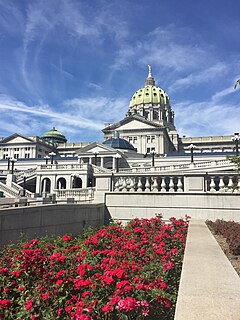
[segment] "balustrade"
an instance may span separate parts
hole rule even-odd
[[[183,192],[184,188],[183,187],[183,176],[148,176],[123,176],[114,178],[114,189],[113,187],[114,192]]]
[[[180,192],[187,192],[189,191],[184,189],[184,181],[189,176],[179,175],[155,175],[144,174],[132,176],[133,175],[125,176],[115,176],[113,180],[113,192],[136,192],[140,193],[143,192],[147,193],[152,192],[171,193]],[[199,180],[204,179],[205,183],[205,188],[199,192],[223,193],[240,192],[240,179],[238,179],[237,175],[229,175],[224,173],[219,175],[214,174],[210,175],[208,174],[204,176],[196,175],[196,178],[199,177]]]
[[[214,193],[215,192],[223,193],[226,192],[239,192],[240,190],[240,181],[236,175],[230,175],[222,174],[224,175],[218,174],[220,175],[207,175],[205,178],[206,191]]]

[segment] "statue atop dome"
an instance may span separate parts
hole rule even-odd
[[[149,64],[148,67],[148,76],[145,82],[145,86],[155,86],[155,80],[152,75],[152,68]]]

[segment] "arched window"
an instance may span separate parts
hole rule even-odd
[[[72,184],[72,188],[82,188],[82,179],[79,177],[74,176]]]
[[[42,187],[41,189],[42,193],[50,193],[51,187],[51,182],[49,178],[44,178],[42,181]]]
[[[66,179],[61,177],[61,179],[60,177],[57,181],[57,189],[66,189]]]

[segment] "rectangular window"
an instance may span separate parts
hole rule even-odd
[[[19,148],[14,148],[14,151],[19,151]]]
[[[8,151],[8,148],[3,148],[3,151]]]
[[[19,154],[14,154],[14,158],[17,159],[19,158]]]
[[[30,147],[25,147],[25,150],[28,151],[30,150]]]
[[[41,154],[38,154],[38,158],[41,158]]]
[[[137,141],[137,137],[133,137],[133,143],[136,143]]]
[[[155,141],[155,136],[151,136],[151,143],[154,143]]]
[[[151,139],[150,136],[147,136],[147,143],[150,143]]]
[[[147,153],[150,153],[150,148],[148,147],[147,149]]]
[[[28,153],[26,153],[25,156],[25,158],[30,158],[30,154]]]

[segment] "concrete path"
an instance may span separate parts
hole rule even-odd
[[[205,221],[191,221],[188,234],[185,254],[176,309],[175,320],[240,320],[240,279],[236,272],[204,222]]]

